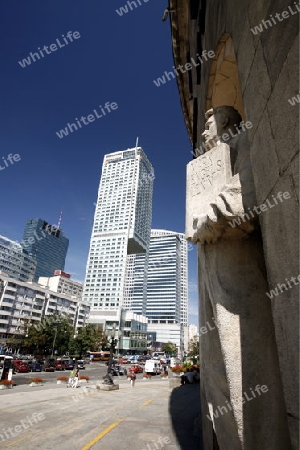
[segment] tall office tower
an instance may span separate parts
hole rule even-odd
[[[102,172],[97,201],[86,271],[83,299],[91,304],[91,312],[90,321],[96,323],[119,322],[118,312],[123,305],[127,254],[145,253],[149,243],[152,217],[152,202],[154,171],[142,148],[138,147],[105,155],[102,168]]]
[[[9,277],[13,278],[20,281],[32,281],[36,270],[36,262],[35,258],[31,256],[28,252],[24,250],[20,243],[11,240],[5,237],[0,235],[0,271],[4,273]]]
[[[148,319],[148,332],[156,332],[157,341],[162,342],[166,342],[170,341],[176,343],[179,349],[183,349],[183,338],[184,328],[187,324],[188,281],[187,270],[187,242],[183,233],[179,233],[165,230],[152,230],[149,249],[147,289],[147,302],[146,315]]]
[[[149,253],[147,252],[144,254],[128,255],[127,260],[125,279],[124,298],[123,305],[124,309],[128,310],[133,311],[138,314],[146,315],[147,297],[147,285],[148,263],[148,257]]]
[[[49,277],[53,276],[55,270],[64,270],[66,256],[69,244],[69,240],[64,235],[63,231],[57,225],[52,225],[41,219],[32,219],[27,221],[21,243],[22,247],[30,253],[36,258],[37,264],[34,281],[37,281],[39,277]]]

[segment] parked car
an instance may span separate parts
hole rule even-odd
[[[116,376],[122,376],[127,374],[127,370],[122,367],[118,364],[113,366],[112,365],[111,374],[111,375]]]
[[[54,372],[55,370],[55,360],[53,359],[49,359],[51,360],[46,360],[44,366],[43,365],[43,370],[47,372]]]
[[[114,359],[112,361],[112,365],[114,365],[118,363],[118,361]],[[105,364],[106,365],[108,366],[109,365],[109,361],[106,361]]]
[[[73,361],[65,361],[65,369],[68,370],[73,370],[75,365]]]
[[[42,370],[42,364],[38,363],[39,362],[36,362],[32,363],[31,367],[31,371],[34,372],[41,372]]]
[[[30,372],[30,368],[28,364],[24,363],[20,363],[16,369],[16,372],[19,373],[26,373]]]
[[[17,359],[13,361],[13,372],[16,373],[20,372],[19,368],[25,364],[27,366],[29,365],[22,360],[18,359]],[[29,373],[30,369],[28,366],[28,371]]]
[[[137,363],[141,364],[145,364],[146,358],[145,360],[144,356],[139,356],[136,361]]]
[[[143,355],[142,358],[145,363],[146,361],[151,359],[151,356],[149,355]]]
[[[142,373],[143,371],[143,369],[140,365],[136,364],[130,368],[129,371],[129,372],[134,373]]]
[[[66,370],[66,366],[65,361],[61,359],[57,359],[54,364],[55,368],[55,370],[59,371],[63,371]]]
[[[121,358],[117,361],[121,364],[127,364],[128,362],[127,358]]]
[[[77,368],[80,369],[84,370],[85,368],[85,361],[83,360],[77,360],[76,363]]]

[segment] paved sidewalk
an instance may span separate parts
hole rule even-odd
[[[180,450],[202,450],[201,437],[200,404],[200,384],[195,384],[187,385],[187,384],[176,388],[171,391],[169,402],[169,410],[174,431],[176,435]]]
[[[0,448],[14,450],[46,450],[56,448],[63,450],[121,450],[201,450],[199,432],[199,385],[186,385],[169,390],[169,380],[151,379],[153,380],[139,380],[133,389],[127,380],[120,381],[120,390],[108,392],[97,391],[94,383],[83,384],[78,389],[67,389],[65,385],[49,383],[39,387],[24,386],[18,392],[18,386],[11,390],[0,391],[0,419],[3,430],[19,425],[26,418],[38,412],[44,414],[45,420],[35,423],[15,436],[3,439],[0,432]]]

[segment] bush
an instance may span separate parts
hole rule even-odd
[[[56,378],[58,379],[56,380],[61,381],[68,381],[68,377],[64,376],[61,376]]]
[[[90,377],[85,375],[81,375],[83,376],[80,376],[80,380],[88,380],[86,381],[90,380]]]
[[[186,368],[182,366],[176,366],[172,368],[171,367],[171,371],[176,373],[185,372],[186,370]]]
[[[0,383],[0,385],[12,385],[12,380],[1,380]]]
[[[43,379],[39,377],[37,377],[28,381],[30,382],[28,383],[42,383],[43,381]]]

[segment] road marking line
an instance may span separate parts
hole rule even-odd
[[[151,399],[149,400],[142,404],[144,405],[141,406],[146,406],[155,400],[153,399]]]
[[[22,438],[11,443],[6,446],[5,448],[8,448],[24,440],[25,438],[26,440],[29,436],[28,435],[23,437]]]
[[[124,419],[122,419],[116,422],[115,422],[108,427],[91,441],[82,448],[81,450],[88,450],[101,439],[113,429],[119,425]]]

